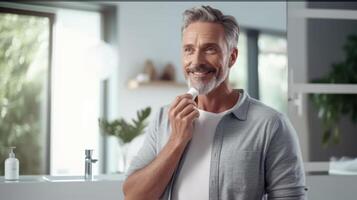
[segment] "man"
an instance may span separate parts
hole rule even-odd
[[[224,15],[218,10],[208,6],[202,6],[185,11],[182,30],[182,54],[183,70],[189,86],[199,90],[199,96],[194,100],[190,94],[179,95],[169,106],[163,107],[149,127],[144,144],[137,156],[133,159],[123,186],[125,196],[127,200],[135,199],[212,200],[259,200],[263,198],[273,199],[296,200],[306,199],[304,170],[296,134],[293,128],[285,116],[250,97],[245,91],[232,89],[228,83],[228,77],[229,71],[239,56],[237,47],[239,30],[236,20],[231,16]]]

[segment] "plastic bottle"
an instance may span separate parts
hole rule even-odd
[[[9,147],[10,153],[9,151],[9,156],[5,161],[5,180],[14,181],[19,179],[19,161],[15,156],[14,149],[17,147]]]

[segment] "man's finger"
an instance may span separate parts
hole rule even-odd
[[[174,108],[177,107],[178,103],[180,103],[180,102],[183,98],[187,98],[192,99],[192,95],[190,94],[185,94],[177,96],[171,105],[170,108]]]
[[[194,110],[196,109],[194,105],[190,104],[188,105],[179,113],[178,114],[180,118],[184,118],[185,117],[189,114]]]
[[[196,109],[195,109],[185,117],[187,120],[192,121],[197,118],[199,117],[199,111]]]
[[[178,104],[175,108],[174,114],[176,115],[183,111],[184,109],[185,108],[190,105],[196,106],[194,101],[192,99],[184,98],[178,103]]]

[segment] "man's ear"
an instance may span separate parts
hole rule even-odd
[[[238,57],[238,48],[233,48],[231,52],[229,64],[229,68],[231,68],[234,64],[236,61]]]

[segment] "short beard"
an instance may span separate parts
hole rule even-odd
[[[196,89],[197,90],[198,90],[199,95],[205,95],[212,91],[216,86],[216,80],[217,80],[215,76],[212,80],[211,80],[206,84],[205,84],[201,82],[199,82],[193,85],[191,82],[190,78],[188,78],[187,83],[190,89],[192,87]]]
[[[229,69],[227,65],[226,67],[222,73],[218,78],[215,76],[207,83],[202,83],[201,81],[197,81],[196,79],[195,84],[192,84],[190,77],[189,75],[187,78],[187,83],[190,89],[192,87],[199,91],[199,95],[205,95],[209,93],[220,85],[224,82],[228,75],[228,73]]]

